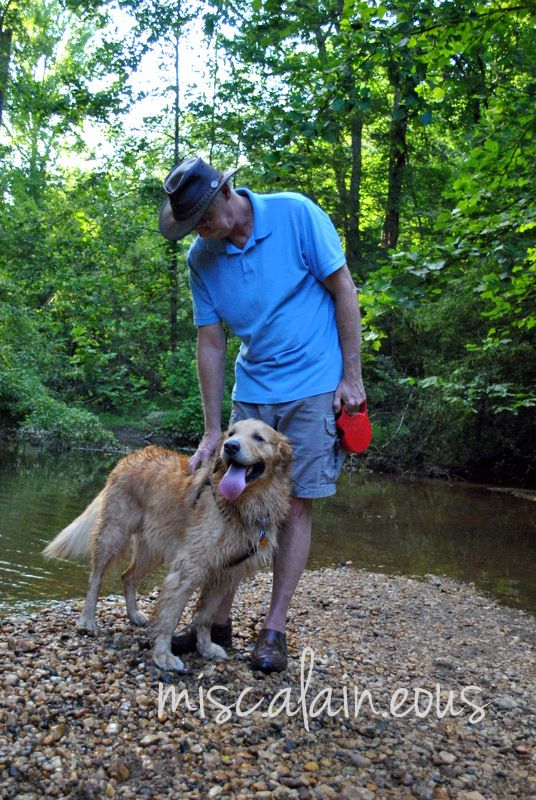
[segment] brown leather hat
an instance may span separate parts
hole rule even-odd
[[[216,170],[199,157],[189,157],[174,167],[164,180],[164,188],[168,197],[161,206],[159,218],[159,229],[163,236],[172,241],[179,240],[191,232],[202,217],[221,187],[237,172],[238,167],[223,173]]]

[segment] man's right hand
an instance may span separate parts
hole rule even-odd
[[[204,465],[213,457],[217,450],[220,443],[222,432],[213,431],[215,432],[206,432],[203,436],[195,453],[188,461],[188,471],[190,474],[194,472],[199,468]]]

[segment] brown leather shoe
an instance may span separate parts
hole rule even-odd
[[[267,673],[276,672],[280,672],[286,669],[287,665],[287,655],[286,638],[285,633],[271,629],[262,629],[258,636],[251,658],[251,665],[253,669],[257,669]]]
[[[197,641],[197,631],[191,626],[187,626],[172,637],[171,650],[174,655],[180,655],[196,651]],[[212,642],[226,648],[232,647],[232,623],[229,619],[228,622],[224,624],[213,623],[211,627],[211,638]]]

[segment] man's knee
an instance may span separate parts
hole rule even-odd
[[[288,518],[294,521],[301,519],[306,519],[311,517],[313,500],[308,498],[290,497],[290,506]]]

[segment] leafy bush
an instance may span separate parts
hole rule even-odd
[[[94,414],[82,409],[68,407],[63,403],[44,394],[38,399],[34,399],[33,408],[24,418],[18,430],[18,437],[25,440],[34,441],[46,440],[53,445],[62,447],[82,444],[109,445],[114,442],[114,436],[103,428]]]
[[[17,430],[18,437],[30,440],[45,440],[57,446],[67,447],[84,442],[100,445],[113,442],[113,437],[103,429],[96,417],[87,411],[69,407],[64,403],[52,397],[43,382],[42,375],[46,374],[48,361],[47,348],[29,312],[0,300],[0,417],[11,427]]]
[[[196,342],[190,339],[182,342],[174,353],[169,352],[165,355],[160,369],[166,375],[164,391],[162,397],[166,409],[158,424],[158,430],[194,442],[198,440],[204,431],[204,424],[202,402],[198,383],[195,354]],[[229,337],[226,358],[226,384],[222,412],[222,426],[226,425],[231,412],[231,391],[234,378],[234,362],[239,342],[235,338]]]

